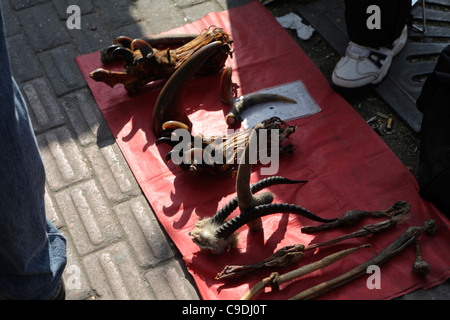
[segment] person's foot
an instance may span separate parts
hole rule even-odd
[[[376,84],[380,83],[387,73],[392,62],[393,57],[399,53],[404,47],[407,41],[407,27],[405,26],[399,38],[394,41],[392,49],[382,47],[380,48],[373,48],[361,46],[350,41],[345,54],[337,64],[332,74],[332,82],[337,86],[347,88],[356,88],[365,86],[371,84]]]

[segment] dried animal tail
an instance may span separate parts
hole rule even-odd
[[[276,213],[291,213],[301,215],[307,218],[315,221],[324,222],[331,222],[336,220],[336,218],[332,219],[328,219],[322,218],[303,208],[292,204],[286,204],[273,203],[271,204],[267,204],[254,207],[248,209],[244,212],[223,224],[216,232],[216,237],[225,239],[232,235],[238,229],[251,221],[264,216]]]
[[[307,180],[293,180],[280,176],[271,176],[273,177],[268,177],[261,180],[251,185],[251,192],[255,193],[273,185],[288,184],[307,183]],[[211,218],[213,222],[217,224],[221,224],[238,206],[238,202],[237,197],[234,197]]]

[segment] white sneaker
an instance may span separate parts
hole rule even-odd
[[[394,41],[392,50],[384,47],[378,48],[373,48],[361,46],[355,43],[350,42],[346,50],[345,56],[340,59],[335,68],[332,74],[332,82],[339,87],[350,88],[355,88],[364,86],[370,84],[376,84],[380,83],[387,73],[392,62],[393,57],[399,53],[404,47],[407,41],[407,27],[405,26],[399,38]]]

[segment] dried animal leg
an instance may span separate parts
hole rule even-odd
[[[392,206],[386,210],[370,212],[357,210],[353,210],[347,211],[344,215],[333,222],[324,224],[317,226],[305,226],[301,229],[303,233],[311,233],[319,231],[333,228],[338,227],[343,227],[353,225],[357,223],[366,217],[375,217],[379,218],[384,217],[390,217],[408,212],[410,209],[410,204],[404,201],[398,201]]]
[[[240,277],[258,269],[270,267],[286,267],[300,260],[302,256],[304,247],[302,244],[295,244],[297,245],[287,246],[282,248],[278,250],[273,254],[267,258],[263,260],[250,265],[228,265],[220,272],[216,275],[215,279],[220,280],[225,278],[228,279]]]
[[[220,28],[209,28],[193,39],[193,35],[163,35],[134,40],[128,37],[119,37],[115,40],[113,45],[101,51],[101,62],[106,63],[119,59],[124,62],[124,71],[119,72],[98,68],[90,73],[92,80],[104,82],[113,88],[117,84],[122,83],[129,93],[133,93],[149,82],[162,79],[167,79],[195,53],[201,48],[213,42],[220,42],[222,45],[218,50],[204,61],[202,61],[202,66],[197,71],[202,74],[215,73],[219,72],[223,68],[226,58],[232,55],[231,45],[232,41],[231,37]],[[169,45],[178,44],[185,43],[180,47],[173,49],[168,48]],[[152,47],[165,44],[165,48],[160,50]]]
[[[423,260],[421,249],[418,241],[416,241],[416,259],[414,263],[413,264],[413,269],[416,274],[420,277],[424,277],[430,272],[431,268],[430,264],[427,262]]]
[[[255,285],[241,297],[241,300],[249,300],[265,287],[270,285],[273,288],[278,289],[280,284],[286,282],[293,281],[303,276],[319,269],[322,269],[353,253],[362,248],[370,247],[370,244],[366,244],[360,246],[344,250],[331,254],[320,260],[310,264],[306,265],[294,270],[284,274],[280,275],[276,272],[272,273],[270,276],[263,279]]]
[[[387,220],[373,224],[367,225],[356,231],[349,234],[346,234],[331,240],[325,241],[320,243],[314,244],[309,245],[305,250],[310,250],[329,245],[349,239],[357,237],[363,237],[389,229],[393,227],[399,223],[406,220],[405,212],[404,214],[394,216]]]
[[[353,269],[331,280],[322,283],[306,290],[292,297],[291,300],[302,300],[313,299],[347,283],[365,274],[366,274],[367,268],[372,265],[377,265],[379,266],[401,252],[406,248],[415,242],[422,232],[429,234],[434,234],[436,229],[435,220],[426,220],[422,226],[418,227],[410,227],[393,242],[373,258]]]

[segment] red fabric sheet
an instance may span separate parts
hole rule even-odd
[[[323,217],[336,217],[351,209],[370,210],[383,210],[399,200],[408,201],[412,207],[409,221],[387,232],[368,238],[351,240],[313,252],[308,252],[302,260],[290,268],[255,272],[250,276],[227,283],[215,280],[215,276],[226,264],[247,264],[262,260],[281,247],[298,243],[308,244],[327,240],[378,220],[369,219],[350,229],[332,231],[315,235],[307,235],[300,232],[300,226],[319,224],[302,217],[285,214],[276,214],[263,218],[264,232],[248,233],[246,227],[241,228],[238,248],[217,256],[200,251],[188,234],[199,217],[209,216],[235,196],[233,178],[200,177],[177,171],[172,164],[166,164],[163,159],[168,147],[164,145],[157,148],[151,126],[152,110],[161,86],[150,84],[131,98],[120,85],[112,89],[89,78],[89,72],[102,66],[97,52],[75,58],[113,134],[138,182],[164,228],[178,248],[204,299],[236,299],[241,297],[249,287],[273,271],[283,273],[336,251],[364,243],[371,243],[372,247],[358,252],[325,269],[292,284],[278,292],[269,292],[256,298],[284,299],[325,280],[330,279],[353,268],[377,254],[410,226],[417,225],[430,218],[436,219],[439,230],[434,238],[422,235],[420,239],[424,257],[432,266],[431,273],[424,279],[418,279],[412,271],[414,248],[410,248],[381,267],[381,289],[368,289],[366,285],[368,274],[321,297],[321,299],[389,299],[421,287],[429,288],[445,281],[450,275],[450,250],[449,221],[432,205],[421,198],[415,179],[400,161],[348,103],[331,89],[326,79],[290,36],[257,0],[249,4],[227,11],[209,14],[198,21],[170,31],[172,33],[191,33],[200,32],[211,25],[220,26],[233,36],[235,51],[233,58],[226,63],[233,67],[233,82],[238,84],[238,93],[243,94],[301,79],[323,111],[311,116],[291,122],[299,127],[291,137],[296,151],[280,158],[280,169],[278,174],[293,179],[308,179],[305,185],[271,187],[276,202],[285,202],[298,204]],[[227,108],[218,101],[219,75],[194,78],[184,101],[196,132],[212,135],[226,132],[224,117]],[[252,182],[262,179],[257,169],[253,171]]]

